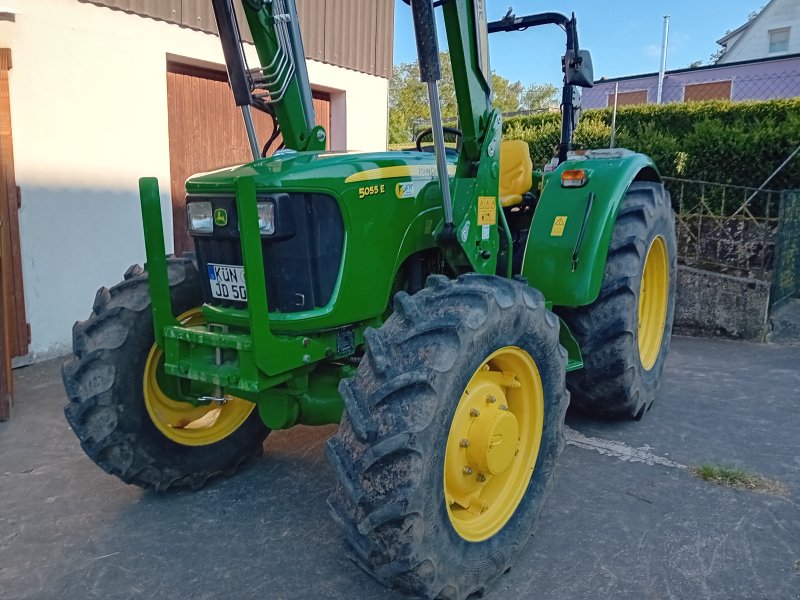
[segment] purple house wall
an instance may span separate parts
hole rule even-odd
[[[728,94],[730,100],[762,100],[800,96],[800,53],[775,59],[763,59],[688,69],[672,70],[665,73],[662,95],[662,103],[724,98]],[[584,108],[603,108],[613,103],[615,85],[619,86],[619,104],[634,103],[655,103],[657,99],[658,73],[597,80],[593,88],[584,89],[582,104]]]

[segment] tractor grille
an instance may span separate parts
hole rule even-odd
[[[284,193],[258,196],[258,202],[269,201],[275,204],[275,233],[268,236],[262,236],[262,254],[264,263],[269,310],[290,313],[324,307],[330,301],[337,279],[343,254],[344,232],[342,217],[336,200],[328,195],[309,193]],[[243,265],[235,198],[221,196],[188,196],[187,202],[210,201],[215,209],[223,208],[227,214],[227,225],[215,226],[212,234],[192,234],[202,283],[204,301],[215,306],[238,308],[246,308],[246,302],[212,297],[208,269],[208,263],[237,266]]]

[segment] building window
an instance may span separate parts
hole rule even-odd
[[[620,106],[624,105],[641,104],[647,103],[648,98],[648,94],[647,90],[640,90],[636,91],[618,92],[617,105]],[[608,96],[608,107],[614,107],[614,93],[610,93]]]
[[[731,100],[732,81],[728,80],[726,81],[720,81],[685,85],[684,90],[684,102],[715,100]]]
[[[782,28],[769,31],[769,53],[778,53],[787,52],[789,48],[789,42],[790,28]]]

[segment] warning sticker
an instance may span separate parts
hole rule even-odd
[[[567,220],[568,216],[556,216],[553,223],[550,235],[559,237],[563,235],[564,230]]]
[[[496,197],[479,196],[478,201],[478,208],[477,225],[492,225],[496,224]]]

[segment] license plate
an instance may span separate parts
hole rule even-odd
[[[244,268],[241,266],[227,265],[208,263],[207,268],[212,297],[225,300],[246,301],[247,297],[244,276]]]

